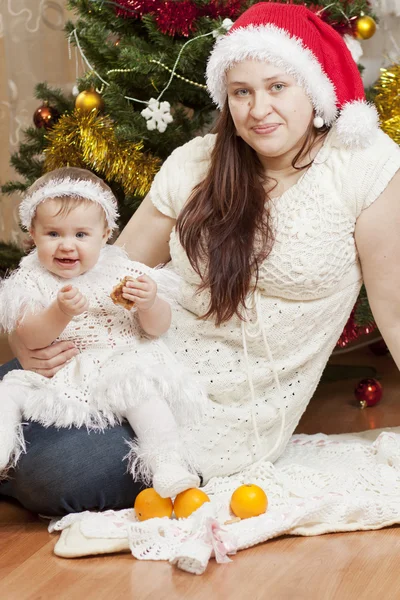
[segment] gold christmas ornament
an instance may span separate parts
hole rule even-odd
[[[400,144],[400,65],[393,65],[390,67],[380,69],[381,75],[374,88],[377,93],[374,99],[380,118],[381,128],[398,144]]]
[[[91,169],[109,181],[117,182],[123,187],[125,194],[145,195],[148,191],[154,177],[160,166],[160,161],[150,154],[142,152],[143,143],[119,142],[115,136],[113,123],[109,117],[100,115],[95,111],[87,113],[77,110],[70,114],[63,115],[47,137],[50,143],[49,147],[45,151],[45,172],[65,166],[75,166]]]
[[[81,92],[76,98],[75,103],[75,107],[80,110],[84,113],[89,113],[95,109],[100,112],[104,109],[104,101],[101,95],[93,89],[89,89]]]
[[[356,34],[359,39],[367,40],[371,38],[375,34],[376,30],[376,23],[372,17],[368,16],[363,16],[358,18],[356,22]]]

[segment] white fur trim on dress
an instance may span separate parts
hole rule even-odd
[[[48,199],[55,198],[59,198],[68,196],[84,198],[92,201],[98,204],[104,210],[108,227],[113,230],[117,227],[116,220],[118,217],[117,202],[114,195],[110,192],[106,190],[99,184],[91,181],[83,180],[76,180],[69,177],[52,179],[32,193],[25,196],[20,205],[19,212],[21,223],[26,229],[30,228],[33,219],[38,205]]]
[[[364,101],[360,100],[348,103],[344,106],[337,121],[337,135],[341,142],[346,146],[362,149],[368,147],[373,141],[379,129],[379,117],[376,107]]]
[[[1,401],[0,432],[0,481],[6,478],[9,470],[15,467],[21,454],[26,452],[26,448],[21,421],[20,397],[18,392],[22,391],[8,385],[4,382],[0,382],[1,391],[0,395]]]
[[[307,48],[299,38],[292,37],[284,30],[273,25],[251,26],[244,28],[240,28],[217,40],[209,59],[206,72],[208,89],[214,101],[221,110],[226,98],[226,72],[236,64],[242,61],[252,59],[268,62],[282,69],[289,75],[293,76],[298,84],[303,88],[313,105],[317,115],[322,117],[326,125],[331,125],[335,120],[337,113],[337,100],[334,85],[323,70],[319,62],[310,49]]]
[[[155,394],[161,396],[171,407],[178,424],[183,425],[199,423],[206,415],[209,400],[203,390],[194,380],[191,374],[177,363],[175,368],[171,365],[154,364],[150,366],[143,366],[142,362],[136,368],[133,364],[130,373],[116,370],[111,379],[108,377],[95,388],[86,402],[75,399],[71,388],[69,398],[63,384],[54,386],[54,380],[46,378],[36,373],[24,372],[25,383],[21,382],[21,371],[16,370],[8,373],[0,384],[1,395],[7,394],[7,389],[13,388],[18,391],[19,397],[25,392],[25,398],[21,412],[24,418],[40,423],[45,427],[54,426],[60,428],[85,427],[89,430],[102,431],[108,427],[121,423],[129,408],[136,406]]]
[[[110,415],[114,414],[125,415],[129,409],[146,402],[149,397],[156,395],[164,399],[171,409],[178,424],[183,425],[200,423],[205,417],[209,404],[208,398],[201,386],[194,378],[193,374],[176,361],[166,364],[145,364],[144,356],[140,358],[140,363],[136,366],[133,362],[129,372],[115,368],[112,379],[108,376],[104,382],[100,381],[93,395],[97,400],[96,406],[99,411],[110,419]]]
[[[0,281],[0,331],[4,331],[7,333],[14,331],[18,323],[23,321],[27,314],[36,314],[42,311],[46,306],[40,292],[39,288],[33,288],[21,275],[20,269],[16,269],[9,277]],[[22,258],[22,263],[29,265],[32,264],[32,255]]]
[[[3,464],[3,457],[5,456],[3,447],[0,448],[0,482],[7,479],[10,471],[15,468],[21,455],[26,453],[26,446],[23,431],[23,424],[19,423],[14,429],[5,433],[13,435],[13,447]],[[3,446],[3,440],[1,431],[0,438],[0,446]]]

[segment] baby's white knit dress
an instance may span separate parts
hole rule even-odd
[[[156,271],[129,259],[122,249],[108,244],[101,252],[98,262],[91,270],[76,278],[65,280],[47,271],[40,263],[35,250],[23,259],[18,269],[0,284],[0,327],[11,332],[27,311],[40,311],[54,301],[60,288],[68,283],[76,286],[89,300],[88,311],[72,319],[58,339],[72,341],[80,352],[50,379],[31,371],[15,370],[6,375],[0,385],[0,449],[5,436],[7,398],[13,399],[20,408],[24,419],[31,419],[47,426],[54,425],[58,427],[85,426],[90,429],[101,429],[121,421],[128,409],[155,395],[160,395],[167,401],[180,424],[199,418],[205,405],[205,396],[191,373],[179,363],[161,339],[153,338],[145,334],[141,328],[134,309],[129,311],[113,303],[110,296],[112,290],[127,274],[135,278],[145,273],[157,279]],[[14,459],[18,458],[23,442],[19,437],[18,446],[14,450]]]
[[[212,477],[232,474],[263,458],[273,461],[280,456],[315,390],[327,361],[339,338],[357,298],[363,280],[354,237],[356,219],[384,190],[400,166],[400,149],[382,130],[368,149],[349,149],[341,145],[333,126],[313,163],[296,184],[271,202],[275,241],[272,251],[261,267],[256,293],[249,300],[246,322],[235,317],[217,329],[211,320],[198,320],[208,306],[208,292],[197,293],[199,278],[192,268],[174,230],[170,237],[171,266],[182,278],[178,307],[166,341],[177,358],[191,367],[207,387],[212,403],[211,416],[199,426],[187,428],[187,437],[201,447],[201,470],[205,481]],[[177,218],[192,190],[206,176],[215,139],[215,135],[210,134],[193,140],[173,152],[156,176],[149,196],[157,210],[170,217]]]

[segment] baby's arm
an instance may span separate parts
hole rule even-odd
[[[24,344],[30,349],[43,348],[53,343],[69,323],[73,317],[85,312],[88,308],[88,302],[85,296],[76,288],[71,285],[66,285],[59,291],[56,299],[45,309],[39,313],[33,314],[27,314],[17,327],[17,333]]]
[[[168,302],[161,298],[157,294],[157,283],[147,275],[141,275],[135,280],[129,279],[123,289],[123,297],[135,303],[137,310],[138,318],[141,326],[146,333],[153,336],[159,336],[166,332],[169,328],[171,323],[171,308]]]

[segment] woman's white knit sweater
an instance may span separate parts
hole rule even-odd
[[[314,392],[329,357],[345,325],[359,293],[362,277],[354,236],[356,219],[383,191],[400,166],[400,148],[382,131],[372,146],[362,150],[351,150],[339,145],[334,127],[329,133],[313,164],[296,183],[280,197],[272,200],[272,215],[276,239],[272,251],[261,267],[257,289],[250,301],[246,324],[235,317],[217,329],[212,321],[198,320],[208,305],[208,292],[197,293],[199,278],[192,268],[174,230],[170,239],[171,265],[183,278],[172,326],[166,340],[171,350],[197,373],[206,385],[212,400],[212,413],[207,422],[188,431],[188,438],[200,445],[203,479],[234,473],[263,458],[273,461],[281,454]],[[156,208],[169,217],[176,218],[196,185],[205,177],[216,136],[209,134],[193,140],[173,152],[156,176],[150,192],[151,199]]]

